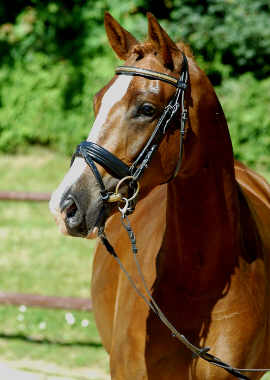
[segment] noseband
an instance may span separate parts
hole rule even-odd
[[[110,202],[121,201],[122,198],[120,194],[112,193],[107,190],[95,163],[100,165],[110,174],[114,177],[120,180],[129,176],[129,186],[134,193],[138,188],[138,182],[145,170],[149,165],[153,155],[158,148],[160,144],[167,132],[170,124],[181,107],[180,130],[180,143],[178,160],[173,175],[169,178],[168,182],[176,176],[181,166],[183,147],[183,139],[185,132],[185,125],[187,118],[187,111],[184,104],[185,96],[185,91],[188,85],[189,74],[188,73],[188,62],[186,56],[182,52],[183,60],[181,74],[179,80],[172,76],[162,73],[137,67],[125,66],[120,66],[116,68],[116,75],[140,76],[151,80],[160,80],[176,87],[176,91],[173,97],[165,108],[150,138],[131,166],[126,165],[126,164],[106,149],[90,141],[84,141],[78,145],[71,161],[71,165],[76,157],[82,157],[86,162],[92,171],[100,188],[101,199],[105,202]]]

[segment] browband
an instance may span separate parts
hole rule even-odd
[[[154,71],[147,69],[140,68],[131,66],[118,66],[115,71],[117,75],[126,75],[141,76],[145,77],[149,79],[155,79],[163,81],[172,85],[178,88],[179,86],[180,88],[178,79],[171,76],[167,74]]]

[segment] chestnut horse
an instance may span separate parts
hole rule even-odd
[[[147,285],[153,297],[170,322],[195,345],[201,347],[210,346],[212,353],[231,365],[239,368],[263,368],[270,365],[270,338],[269,325],[270,309],[269,277],[270,233],[270,188],[263,178],[240,163],[234,162],[231,142],[225,117],[214,90],[206,75],[197,65],[188,47],[183,44],[175,44],[152,15],[148,14],[148,39],[141,44],[111,16],[105,14],[105,27],[111,47],[125,64],[118,69],[118,74],[95,96],[94,105],[96,118],[85,145],[88,150],[98,149],[92,156],[82,153],[82,144],[77,150],[70,169],[51,199],[50,207],[63,233],[75,236],[94,238],[106,222],[105,231],[111,244],[140,291],[144,292],[141,279],[134,264],[128,235],[121,225],[117,207],[129,197],[130,188],[124,184],[118,192],[112,194],[121,176],[116,173],[118,165],[124,172],[139,156],[163,115],[164,109],[176,92],[173,80],[180,84],[185,106],[188,112],[188,120],[180,119],[180,114],[171,119],[163,138],[141,176],[139,198],[130,222],[137,238],[138,260]],[[133,289],[111,254],[98,242],[93,266],[92,295],[95,317],[103,344],[110,356],[110,371],[112,380],[234,379],[231,374],[193,355],[167,328]],[[183,155],[179,157],[180,124],[184,122]],[[188,86],[177,80],[183,78],[184,65],[188,65]],[[116,169],[109,170],[103,155],[116,164]],[[245,373],[253,379],[263,376],[261,372]],[[181,163],[180,171],[173,177],[179,159]],[[116,195],[117,203],[107,201],[112,195]]]

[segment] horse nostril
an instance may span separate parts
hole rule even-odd
[[[67,218],[71,218],[75,216],[77,211],[78,211],[78,209],[74,201],[70,206],[67,207],[66,212],[66,216]]]
[[[73,197],[69,196],[65,202],[64,202],[60,211],[65,212],[65,221],[69,229],[73,229],[81,225],[81,224],[83,220],[83,216],[80,210],[79,206]]]

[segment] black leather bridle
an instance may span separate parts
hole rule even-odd
[[[113,154],[101,146],[90,141],[84,141],[78,145],[71,161],[71,165],[76,157],[82,157],[86,162],[92,171],[100,188],[101,199],[105,202],[111,202],[119,200],[116,196],[107,190],[95,163],[100,165],[110,174],[119,180],[129,176],[129,185],[132,189],[136,188],[136,184],[142,176],[145,170],[149,165],[153,155],[157,150],[162,140],[168,131],[170,123],[181,108],[180,127],[180,144],[178,161],[174,172],[169,181],[176,176],[181,166],[183,149],[183,139],[185,132],[185,125],[187,118],[187,110],[184,103],[185,99],[185,91],[187,88],[189,79],[188,68],[188,62],[186,57],[183,53],[183,60],[181,74],[179,79],[169,75],[154,71],[130,66],[119,66],[116,70],[117,75],[141,76],[149,79],[160,80],[176,87],[176,91],[173,97],[165,108],[163,113],[158,122],[150,138],[131,166],[127,165]]]

